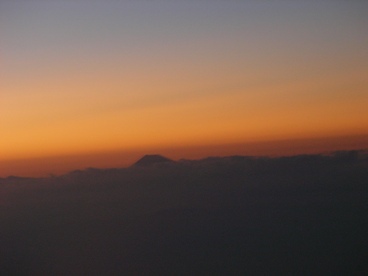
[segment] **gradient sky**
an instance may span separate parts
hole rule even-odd
[[[0,5],[0,177],[12,174],[29,175],[64,172],[71,169],[92,166],[102,167],[124,165],[130,162],[140,154],[161,151],[177,158],[203,157],[208,155],[260,153],[279,154],[312,150],[326,150],[368,147],[368,98],[368,1],[164,1],[30,1],[4,0]],[[257,145],[274,141],[300,141],[289,148],[275,142],[274,147],[259,147],[257,153],[252,146],[245,147],[228,145]],[[321,143],[307,143],[308,139],[325,141]],[[226,149],[215,145],[227,145]]]

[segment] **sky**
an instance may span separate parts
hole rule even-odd
[[[198,158],[214,155],[250,154],[277,155],[347,149],[368,148],[368,35],[368,1],[219,1],[85,1],[33,1],[6,0],[0,3],[0,178],[13,174],[31,176],[65,172],[69,170],[94,166],[100,167],[127,166],[142,154],[162,153],[174,158]]]

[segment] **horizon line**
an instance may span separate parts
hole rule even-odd
[[[174,159],[158,153],[152,154],[146,154],[142,156],[134,162],[128,166],[114,167],[94,167],[76,168],[60,174],[49,173],[49,174],[42,176],[27,176],[15,175],[11,174],[6,176],[0,176],[0,180],[5,180],[10,178],[33,179],[45,179],[53,177],[58,177],[69,174],[75,172],[81,172],[89,170],[103,170],[124,169],[128,169],[133,167],[142,159],[147,156],[156,156],[163,157],[174,163],[178,163],[182,161],[199,161],[208,159],[213,158],[218,158],[243,157],[258,159],[264,158],[275,159],[302,156],[322,156],[326,157],[331,156],[333,157],[340,153],[345,153],[354,152],[362,154],[363,156],[368,155],[368,148],[363,148],[359,149],[350,149],[330,151],[315,153],[307,153],[289,154],[276,156],[266,155],[247,155],[237,154],[221,156],[219,155],[210,155],[205,157],[192,159],[190,158],[184,158]]]

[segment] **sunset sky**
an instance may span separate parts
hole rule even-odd
[[[30,1],[6,0],[0,2],[0,178],[12,175],[44,175],[89,167],[128,166],[144,153],[161,153],[175,159],[205,157],[211,155],[250,154],[274,155],[335,150],[368,148],[368,1],[235,1],[86,1]]]

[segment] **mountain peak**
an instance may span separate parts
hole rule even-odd
[[[153,154],[155,155],[146,155],[144,156],[135,163],[134,166],[150,166],[159,163],[164,163],[173,162],[172,160],[163,156],[158,154]]]

